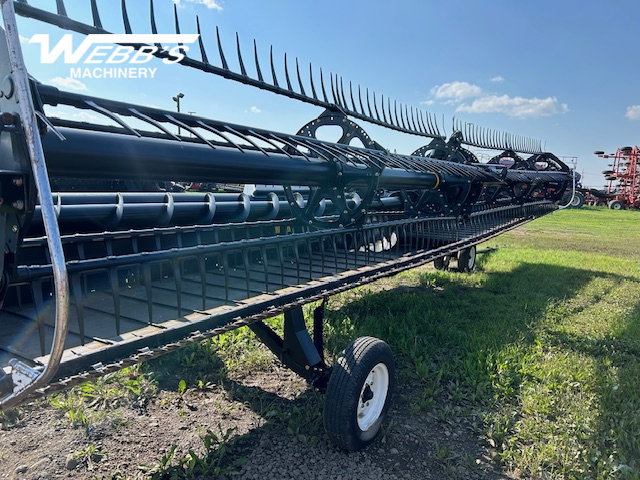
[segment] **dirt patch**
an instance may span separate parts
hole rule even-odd
[[[165,460],[166,465],[175,464],[192,450],[199,459],[206,456],[205,437],[225,444],[223,450],[217,449],[218,477],[234,472],[233,478],[250,479],[276,478],[353,479],[507,478],[494,467],[486,450],[480,444],[471,424],[436,419],[432,414],[413,413],[402,392],[408,386],[400,384],[389,419],[382,433],[370,447],[363,451],[349,454],[339,450],[327,441],[322,428],[322,396],[306,386],[305,382],[286,369],[276,366],[272,370],[180,393],[161,389],[151,398],[108,413],[99,423],[75,428],[55,409],[43,401],[22,407],[20,419],[0,432],[0,478],[40,479],[61,478],[77,479],[92,478],[146,478]]]

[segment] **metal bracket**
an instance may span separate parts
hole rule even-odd
[[[309,334],[306,327],[303,311],[301,306],[289,310],[284,313],[284,337],[280,337],[277,333],[264,323],[260,322],[249,325],[252,330],[260,339],[279,359],[284,365],[305,379],[311,385],[323,392],[326,390],[330,373],[330,369],[323,360],[322,324],[324,317],[325,301],[314,310],[313,340]]]

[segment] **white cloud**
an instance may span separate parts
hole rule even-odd
[[[548,116],[569,111],[567,104],[559,103],[555,97],[539,98],[535,97],[529,98],[519,96],[513,97],[485,92],[480,86],[461,81],[454,81],[438,85],[430,89],[430,98],[421,103],[425,105],[433,105],[438,99],[441,103],[457,105],[456,112],[480,113],[501,113],[513,117],[525,117]],[[490,79],[494,83],[503,83],[504,77],[496,76]],[[640,105],[629,108],[637,108],[637,112],[633,112],[640,120]],[[627,111],[627,118],[631,114]]]
[[[65,88],[80,91],[84,91],[88,90],[87,86],[82,82],[76,79],[68,77],[55,77],[51,79],[50,78],[49,83],[50,83],[57,87]]]
[[[203,5],[210,9],[214,9],[219,11],[223,10],[222,6],[215,0],[172,0],[178,6],[184,6],[183,1],[196,4]]]
[[[113,121],[107,117],[93,113],[90,111],[58,106],[59,107],[45,107],[45,110],[48,117],[59,118],[67,120],[105,125],[114,125]]]
[[[261,113],[261,111],[258,107],[254,106],[253,106],[248,110],[252,113]]]
[[[640,105],[633,105],[628,107],[626,112],[625,117],[630,120],[640,120]]]
[[[19,35],[19,39],[20,43],[21,43],[25,44],[29,42],[29,38],[20,34]]]
[[[455,110],[459,112],[480,113],[502,113],[512,117],[518,117],[522,118],[526,117],[547,116],[559,113],[564,113],[568,111],[568,105],[559,103],[555,97],[549,97],[542,99],[535,97],[531,98],[519,97],[511,97],[507,95],[498,96],[496,95],[485,95],[476,99],[470,104],[461,103]]]
[[[454,81],[454,82],[445,83],[441,85],[433,87],[430,92],[433,97],[440,99],[450,99],[454,101],[460,101],[466,98],[477,97],[482,94],[482,90],[479,86],[471,84],[467,82]]]

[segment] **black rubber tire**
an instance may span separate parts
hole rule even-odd
[[[372,443],[379,432],[389,408],[393,391],[395,387],[395,366],[391,349],[385,342],[373,337],[360,337],[347,346],[333,368],[326,393],[323,417],[325,430],[330,440],[339,447],[348,451],[357,451]],[[360,428],[358,420],[358,409],[364,395],[373,395],[367,398],[374,403],[374,415],[378,410],[375,405],[381,406],[382,398],[376,398],[376,393],[384,396],[384,403],[373,423],[364,430]],[[387,391],[384,391],[384,377],[381,382],[376,381],[373,391],[366,384],[370,374],[375,368],[377,372],[381,370],[388,373]],[[379,387],[383,391],[376,392],[375,387]]]
[[[595,153],[593,154],[598,155],[604,155],[605,152],[601,150],[598,150],[593,152]]]
[[[623,153],[629,153],[634,149],[630,146],[627,146],[620,148],[620,150]]]
[[[569,205],[570,208],[580,208],[584,205],[585,201],[585,197],[584,194],[578,191],[575,191],[573,197],[570,196],[569,199],[570,202]]]
[[[441,270],[445,271],[449,269],[450,262],[450,258],[447,254],[446,256],[440,257],[434,260],[434,266],[437,270]]]
[[[471,247],[461,250],[458,255],[458,259],[457,266],[459,271],[462,272],[470,273],[474,271],[476,266],[476,246],[471,246]]]
[[[604,170],[603,169],[602,174],[606,176],[609,175],[616,173],[614,171],[609,169],[610,170]]]
[[[623,203],[619,200],[611,200],[608,205],[609,208],[613,210],[622,210],[624,207]]]

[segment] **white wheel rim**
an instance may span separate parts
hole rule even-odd
[[[357,410],[357,420],[358,426],[363,432],[368,430],[378,420],[381,415],[385,405],[389,388],[389,372],[387,366],[381,362],[374,366],[369,373],[363,385],[359,396]]]
[[[476,249],[475,247],[471,247],[469,251],[468,268],[470,270],[474,268],[476,259]]]

